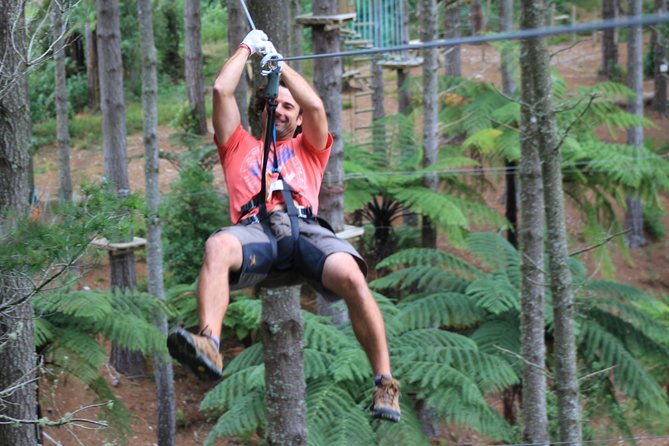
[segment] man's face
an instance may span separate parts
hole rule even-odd
[[[295,101],[290,92],[286,87],[280,86],[276,100],[277,106],[275,113],[275,123],[277,140],[291,139],[298,126],[302,124],[302,116],[299,105]],[[263,112],[263,126],[266,121],[267,111],[266,106]]]

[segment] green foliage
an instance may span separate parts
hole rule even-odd
[[[119,436],[128,434],[130,420],[129,411],[113,396],[99,370],[108,360],[106,351],[99,341],[99,337],[145,353],[166,353],[164,337],[150,321],[152,316],[163,310],[159,302],[147,294],[98,292],[89,290],[74,291],[73,286],[79,278],[74,267],[84,259],[92,240],[108,233],[111,228],[125,227],[133,218],[126,210],[135,206],[134,199],[118,200],[106,185],[85,185],[82,190],[81,202],[61,204],[42,213],[44,221],[24,220],[0,241],[0,262],[3,274],[22,275],[30,278],[33,286],[18,298],[33,299],[35,345],[45,360],[50,378],[66,375],[82,382],[95,392],[100,400],[113,402],[100,415],[108,418]]]
[[[418,318],[421,322],[405,323],[416,309],[394,304],[380,294],[374,294],[385,318],[395,376],[402,382],[402,423],[394,424],[372,420],[368,412],[373,386],[371,368],[349,325],[335,327],[328,319],[303,311],[304,326],[306,394],[309,443],[313,445],[338,444],[428,444],[416,411],[414,395],[436,411],[441,420],[471,427],[494,438],[507,439],[511,430],[487,403],[484,397],[487,392],[495,392],[518,381],[518,375],[505,360],[480,350],[475,342],[463,335],[431,327],[434,322],[424,315]],[[243,436],[264,426],[264,370],[261,345],[257,343],[226,363],[223,380],[207,394],[200,407],[219,417],[215,427],[205,443],[214,444],[216,438],[226,436]],[[254,315],[247,322],[255,321],[255,330],[259,324],[259,301],[242,300],[237,303],[245,306],[244,314]]]
[[[609,234],[622,231],[623,223],[617,209],[626,207],[625,198],[630,195],[639,195],[649,214],[661,210],[660,193],[669,190],[669,162],[647,146],[639,148],[606,142],[595,133],[596,128],[606,127],[613,136],[632,127],[654,125],[649,119],[627,113],[618,106],[634,94],[624,85],[613,82],[605,82],[571,91],[556,73],[553,84],[559,140],[563,162],[563,183],[565,194],[574,201],[585,222],[582,233],[586,241],[595,244]],[[440,113],[440,120],[450,134],[465,134],[463,148],[491,163],[514,161],[519,159],[520,134],[519,121],[520,106],[500,94],[491,84],[458,78],[443,78],[440,87],[454,98]],[[612,277],[613,269],[608,246],[604,243],[596,252],[605,274]],[[619,247],[624,250],[623,238],[618,238]]]
[[[189,284],[194,282],[199,273],[203,258],[205,241],[217,229],[230,223],[226,199],[216,192],[213,186],[213,174],[205,168],[215,151],[209,146],[189,150],[179,161],[179,179],[172,184],[170,192],[161,203],[161,214],[163,221],[163,235],[165,239],[165,263],[173,284]]]
[[[485,390],[487,385],[510,386],[515,375],[510,372],[521,365],[508,362],[515,357],[505,356],[509,352],[520,354],[519,306],[520,258],[514,248],[498,234],[474,233],[467,238],[468,253],[474,255],[481,269],[469,263],[457,262],[448,254],[426,250],[407,250],[388,257],[378,266],[394,270],[385,277],[372,282],[372,287],[385,289],[392,287],[398,291],[405,321],[415,331],[401,356],[405,361],[416,355],[419,347],[423,350],[436,343],[454,347],[458,339],[442,334],[423,335],[420,329],[446,332],[432,327],[456,328],[474,341],[479,355],[490,355],[476,357],[474,352],[454,355],[457,349],[445,356],[438,350],[431,353],[438,363],[445,366],[456,359],[468,378],[489,370],[495,370],[496,385],[482,379],[476,384]],[[669,359],[669,344],[665,326],[652,317],[658,312],[651,299],[636,287],[611,281],[590,279],[583,265],[573,258],[571,264],[577,312],[577,343],[580,367],[587,372],[613,367],[613,374],[599,374],[613,390],[588,392],[589,404],[614,421],[624,433],[629,414],[622,410],[623,399],[636,401],[636,409],[649,419],[662,420],[669,411],[660,386],[651,373],[652,364],[663,363]],[[551,296],[547,288],[545,316],[548,343],[552,341],[552,321]],[[485,361],[501,361],[511,368],[504,379],[500,374],[500,365],[484,366]],[[436,374],[415,372],[415,379],[431,379]],[[416,364],[410,370],[431,370],[431,366]],[[464,381],[457,381],[458,375],[453,375],[453,386],[464,388]],[[476,364],[476,371],[469,370],[466,364]],[[399,345],[396,339],[390,344],[395,350]],[[471,400],[477,395],[470,390],[467,394]],[[453,309],[463,312],[461,320]]]
[[[452,153],[442,152],[440,162],[429,168],[423,168],[421,143],[416,134],[416,122],[420,109],[410,116],[400,114],[388,116],[376,123],[383,128],[383,138],[366,142],[346,144],[344,165],[347,173],[346,201],[347,211],[360,210],[359,215],[374,226],[375,251],[381,258],[396,249],[393,224],[409,210],[427,217],[445,231],[453,243],[461,242],[470,225],[483,222],[492,226],[504,226],[504,219],[486,207],[477,193],[457,176],[442,176],[441,172],[447,169],[454,169],[476,165],[475,161],[458,152]],[[429,175],[441,176],[438,190],[432,190],[424,185],[423,178]]]

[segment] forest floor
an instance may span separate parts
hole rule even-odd
[[[154,382],[150,370],[144,379],[133,381],[119,375],[107,366],[103,371],[115,394],[132,412],[132,432],[128,445],[149,446],[156,444],[157,413]],[[655,294],[669,294],[669,235],[662,240],[630,253],[627,259],[617,247],[612,248],[617,281],[628,283]],[[186,369],[175,363],[174,371],[178,410],[178,430],[176,444],[180,446],[202,445],[214,423],[197,410],[202,397],[214,385],[197,381]],[[564,49],[552,60],[571,88],[594,84],[601,81],[596,74],[600,61],[601,46],[590,39],[585,39],[573,47],[571,42],[553,47],[552,51]],[[40,391],[44,414],[53,418],[95,402],[92,393],[74,380],[63,378],[54,382],[43,380]],[[462,47],[462,75],[474,79],[484,79],[500,85],[499,55],[493,47],[486,45]],[[56,197],[58,193],[58,150],[54,145],[41,148],[35,156],[35,182],[39,198]],[[44,444],[81,445],[115,444],[112,432],[62,428],[45,430],[49,437]],[[75,187],[83,181],[98,179],[103,170],[101,149],[74,149],[71,155],[72,176]],[[144,152],[141,133],[128,136],[128,151],[130,186],[133,191],[144,190]],[[646,113],[655,123],[657,127],[645,130],[646,137],[652,139],[658,147],[669,143],[669,119],[659,117],[647,108]],[[109,287],[109,271],[107,261],[103,261],[82,278],[79,285],[98,289]],[[462,444],[484,444],[480,438],[470,433],[453,431],[434,442],[441,445]],[[178,177],[176,168],[168,161],[160,160],[160,190],[167,191],[171,182]],[[169,136],[175,130],[161,126],[159,138],[160,149],[169,153],[184,150],[171,142]],[[396,113],[395,82],[394,78],[387,80],[386,113]],[[502,211],[503,188],[501,186],[485,195],[487,202],[496,209]],[[573,236],[579,232],[580,224],[577,212],[568,208],[568,228]],[[637,441],[639,446],[669,446],[669,438]],[[146,276],[146,264],[140,255],[137,265],[137,275],[140,280]],[[343,127],[346,132],[352,124],[353,116],[349,108],[344,111]],[[583,257],[591,271],[596,271],[598,266],[592,254]],[[578,237],[572,237],[570,249],[575,250],[586,246]],[[215,186],[224,189],[222,173],[215,168]],[[626,49],[622,44],[620,50],[621,65],[625,65]],[[646,93],[652,93],[652,82],[646,82],[645,87]],[[605,443],[612,445],[629,444],[623,440]],[[664,217],[664,226],[669,229],[669,212]],[[83,412],[86,418],[95,418],[95,412]],[[230,441],[219,441],[220,445],[241,444]],[[600,438],[610,438],[603,427]],[[665,208],[669,209],[669,198],[664,196]],[[669,425],[664,435],[669,435]],[[418,69],[414,75],[420,76]]]

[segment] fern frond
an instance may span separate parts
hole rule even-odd
[[[342,349],[352,346],[352,341],[339,330],[330,323],[328,319],[320,317],[303,310],[302,314],[304,321],[304,344],[305,348],[310,348],[329,353],[335,354]]]
[[[407,290],[418,289],[428,291],[448,290],[454,292],[463,292],[466,288],[469,282],[461,279],[459,277],[440,268],[432,266],[417,266],[393,272],[370,283],[370,287],[377,290],[398,288],[402,290]]]
[[[330,365],[330,373],[333,377],[335,382],[350,381],[362,383],[368,380],[370,376],[374,376],[365,352],[360,347],[355,347],[341,350],[334,358]]]
[[[309,429],[317,429],[322,430],[329,425],[332,420],[336,420],[348,413],[356,404],[351,395],[335,382],[330,380],[322,380],[309,385],[306,392],[307,412],[307,417]]]
[[[506,317],[502,318],[497,318],[489,320],[480,325],[471,335],[471,339],[475,341],[482,352],[493,354],[501,354],[499,347],[512,352],[519,353],[521,349],[520,340],[521,338],[520,325],[517,318]]]
[[[382,260],[378,265],[381,268],[391,268],[424,265],[441,266],[445,269],[461,276],[465,279],[470,280],[483,276],[479,269],[471,265],[460,258],[449,253],[429,248],[411,248],[399,251]]]
[[[497,233],[485,232],[479,233],[471,233],[467,240],[467,244],[472,253],[481,259],[489,266],[495,270],[514,272],[519,271],[521,263],[520,257],[517,251],[507,240]],[[518,286],[520,281],[513,280],[514,285]],[[519,274],[517,274],[514,278],[515,279],[519,278]]]
[[[230,376],[243,370],[263,364],[263,358],[262,343],[258,342],[247,348],[246,348],[230,362],[226,364],[223,373],[224,377]]]
[[[401,312],[400,320],[407,331],[422,328],[428,328],[445,325],[451,327],[467,327],[482,319],[483,314],[477,306],[473,305],[472,300],[462,293],[443,292],[415,295],[402,301],[397,305]]]
[[[305,378],[307,381],[312,380],[325,379],[328,375],[328,366],[332,363],[333,355],[310,348],[304,348],[304,368]]]
[[[393,339],[392,350],[405,348],[409,350],[418,351],[428,346],[453,347],[474,350],[477,348],[475,342],[467,337],[459,334],[433,328],[408,331]]]
[[[582,321],[581,326],[584,352],[591,362],[597,360],[607,367],[615,367],[614,378],[617,387],[631,397],[636,399],[643,405],[654,411],[662,413],[668,413],[669,409],[663,397],[662,389],[642,365],[635,359],[618,338],[610,333],[597,323],[593,321]]]
[[[47,320],[43,318],[37,317],[34,320],[34,335],[36,347],[40,348],[50,341],[54,338],[54,331],[55,327]]]
[[[235,400],[234,405],[220,417],[205,441],[205,446],[214,446],[217,438],[231,436],[238,436],[246,434],[253,431],[266,422],[266,416],[263,391],[257,389]]]
[[[497,316],[510,310],[520,311],[520,297],[518,289],[512,286],[508,281],[505,276],[498,276],[489,278],[479,279],[471,283],[466,290],[466,294],[480,307]]]
[[[206,394],[200,405],[200,410],[214,410],[219,412],[223,412],[227,409],[233,407],[237,400],[256,390],[262,393],[265,387],[264,378],[265,368],[263,364],[246,368],[238,372],[228,376]]]
[[[379,420],[374,421],[373,424],[376,434],[377,442],[373,444],[392,446],[404,446],[408,445],[417,446],[429,446],[431,443],[424,433],[422,424],[412,404],[403,395],[400,400],[400,405],[402,416],[400,423],[390,423]]]
[[[54,333],[59,342],[49,347],[48,352],[52,354],[53,362],[59,367],[86,384],[90,385],[99,378],[99,369],[107,360],[107,354],[104,348],[99,344],[88,334],[69,329],[56,329]]]
[[[328,445],[337,446],[352,446],[356,445],[365,446],[375,444],[375,434],[369,422],[369,416],[358,404],[348,407],[348,411],[337,418],[332,420],[324,430],[325,436],[328,440]]]
[[[109,294],[95,291],[76,291],[72,292],[60,293],[38,294],[34,300],[35,313],[60,313],[75,318],[87,319],[93,321],[101,321],[108,317],[113,311],[113,306]]]

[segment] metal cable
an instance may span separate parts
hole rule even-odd
[[[669,13],[637,16],[621,19],[611,19],[580,24],[540,28],[475,36],[442,39],[428,42],[358,50],[286,57],[276,60],[289,61],[367,55],[380,53],[427,49],[448,46],[454,46],[468,44],[475,44],[506,40],[514,40],[586,32],[622,27],[645,26],[669,23]]]

